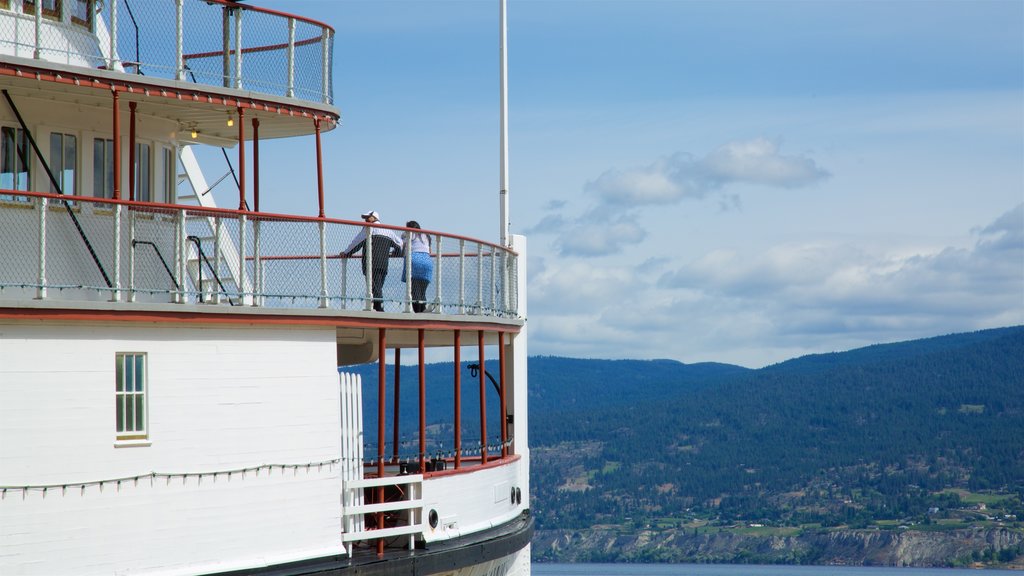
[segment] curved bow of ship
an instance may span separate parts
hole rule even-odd
[[[0,488],[0,573],[21,575],[90,574],[528,574],[530,537],[526,341],[525,238],[505,235],[496,243],[448,233],[326,218],[321,141],[339,122],[332,86],[334,29],[315,20],[227,0],[0,0]],[[260,173],[283,168],[258,155],[261,140],[292,137],[318,176],[315,189],[295,191],[318,199],[318,215],[289,215],[260,212]],[[363,243],[363,257],[347,250],[358,238],[386,233],[408,247],[416,233],[429,248],[429,284],[424,295],[413,292],[413,258],[409,250],[373,256],[377,241]],[[195,151],[202,147],[225,148],[238,187],[216,205]]]

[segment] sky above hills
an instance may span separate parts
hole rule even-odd
[[[510,194],[512,232],[528,236],[530,353],[599,358],[671,358],[685,362],[718,361],[758,367],[800,355],[992,327],[1024,324],[1024,2],[1010,1],[778,1],[509,0]],[[334,94],[343,125],[324,137],[327,215],[352,220],[368,209],[379,210],[386,224],[417,219],[424,227],[496,241],[499,233],[498,0],[259,1],[253,4],[315,18],[335,27]],[[267,142],[260,146],[291,169],[263,169],[261,202],[265,211],[316,215],[315,175],[308,146]]]

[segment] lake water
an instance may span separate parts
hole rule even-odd
[[[981,576],[1022,576],[1024,572],[1005,570],[988,570],[980,571],[963,569],[867,567],[797,566],[763,565],[683,564],[566,564],[534,563],[530,567],[533,576],[965,576],[969,573]]]

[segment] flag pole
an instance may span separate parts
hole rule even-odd
[[[509,246],[509,223],[508,174],[507,170],[508,156],[507,115],[508,111],[507,96],[507,26],[506,21],[507,9],[506,0],[499,0],[500,6],[500,139],[500,216],[501,220],[500,241],[501,246]]]

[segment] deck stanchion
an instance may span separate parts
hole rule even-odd
[[[175,240],[175,280],[177,288],[175,292],[174,303],[183,303],[186,301],[185,292],[187,288],[185,284],[185,271],[187,256],[186,235],[185,226],[187,211],[183,209],[178,212]]]
[[[239,239],[238,244],[239,257],[238,261],[239,275],[237,288],[238,292],[238,297],[241,305],[245,305],[248,301],[248,292],[246,289],[246,247],[247,236],[246,232],[247,224],[247,218],[245,213],[240,214],[238,222],[239,226],[239,231],[238,235]]]
[[[495,282],[496,276],[496,247],[491,246],[490,253],[490,275],[489,286],[490,310],[493,315],[496,309],[496,295],[497,287]]]
[[[459,304],[458,308],[459,314],[465,314],[465,240],[460,238],[459,243]]]
[[[242,44],[242,18],[243,10],[237,7],[234,11],[234,27],[235,37],[234,42],[235,46],[234,63],[234,89],[242,89],[242,61],[243,55]]]
[[[128,288],[127,302],[136,302],[135,283],[135,247],[136,217],[136,211],[132,209],[129,213],[129,222],[128,227],[129,233],[129,237],[127,245],[129,247],[128,264]]]
[[[479,315],[483,313],[483,256],[484,256],[482,243],[477,242],[477,289],[476,314]]]
[[[112,87],[112,127],[113,141],[112,148],[113,170],[113,199],[120,200],[120,170],[121,158],[120,135],[119,93],[116,87]]]
[[[219,276],[221,268],[221,246],[222,226],[223,218],[216,215],[214,227],[214,267],[215,277]],[[214,293],[213,302],[220,305],[223,289],[219,283],[214,288]]]
[[[121,262],[121,229],[122,211],[123,207],[120,203],[114,206],[113,223],[113,252],[112,291],[110,301],[115,302],[120,301],[120,284]]]
[[[253,306],[258,306],[262,304],[264,289],[264,264],[261,258],[261,218],[255,217],[253,221],[254,252],[253,257],[254,266],[253,297]]]
[[[454,345],[454,427],[454,468],[459,469],[461,465],[461,374],[460,370],[461,366],[461,357],[460,330],[457,329],[453,331]]]
[[[505,332],[498,332],[499,372],[499,388],[500,420],[501,458],[505,459],[508,455],[508,422],[506,398],[505,349]]]
[[[392,456],[392,463],[397,465],[399,458],[399,422],[400,410],[399,406],[400,402],[400,358],[401,348],[397,346],[394,350],[394,395],[393,418],[393,430],[392,441],[393,445]]]
[[[331,99],[330,94],[330,31],[326,26],[322,30],[321,41],[322,63],[321,79],[322,91],[322,102],[329,104]]]
[[[46,279],[46,229],[47,221],[46,216],[48,209],[48,199],[42,196],[39,200],[38,249],[38,284],[36,298],[41,300],[46,298],[47,294]]]
[[[121,0],[111,0],[110,5],[109,54],[107,69],[113,71],[120,65],[117,56],[118,52],[116,43],[118,36],[118,6]],[[39,13],[37,10],[37,18]]]
[[[366,304],[364,309],[367,311],[373,310],[373,296],[372,292],[373,278],[373,254],[372,229],[370,224],[366,224],[366,233],[363,251],[363,262],[365,262],[363,268],[365,283]]]
[[[225,88],[231,87],[231,83],[230,76],[231,72],[230,61],[231,50],[230,41],[230,15],[232,8],[224,6],[222,10],[222,81]]]
[[[385,393],[386,371],[386,328],[379,328],[378,337],[378,428],[377,470],[378,478],[383,478],[385,474],[384,454],[385,450],[384,440],[385,432]],[[376,488],[376,496],[375,503],[384,503],[384,486]],[[376,512],[376,529],[383,529],[384,512]],[[377,539],[377,555],[382,557],[384,550],[384,539]]]
[[[442,237],[440,233],[436,237],[436,246],[434,274],[435,292],[435,297],[434,301],[437,313],[442,312],[441,302],[442,286],[442,280],[443,276],[441,272],[442,250]]]
[[[128,197],[130,201],[136,201],[136,113],[137,103],[134,101],[129,101],[129,110],[130,108],[129,121],[129,193]]]
[[[425,330],[421,328],[418,331],[418,370],[419,392],[419,462],[418,469],[420,474],[423,474],[425,467],[426,423],[425,356]]]
[[[319,308],[328,308],[327,275],[326,231],[326,222],[322,220],[318,223],[319,231],[320,253],[320,291]],[[343,270],[344,272],[344,261],[342,261]]]
[[[179,81],[185,80],[185,73],[183,53],[183,4],[184,0],[175,0],[176,10],[176,47],[175,58],[176,66],[175,79]]]
[[[290,98],[294,96],[294,62],[295,40],[295,18],[288,17],[288,43],[286,52],[287,70],[287,87],[286,96]]]
[[[260,212],[260,179],[259,136],[259,128],[260,124],[259,119],[254,117],[252,120],[253,132],[253,177],[254,199],[254,212]]]
[[[33,54],[33,59],[41,59],[41,42],[42,20],[42,6],[37,6],[34,15],[34,28],[35,40]],[[116,21],[112,13],[112,30],[111,45],[113,48],[114,42],[114,38],[113,33],[117,32],[115,27]],[[114,53],[112,49],[111,54]],[[114,2],[116,5],[116,0]]]
[[[479,373],[480,415],[481,441],[481,463],[485,465],[488,461],[487,438],[486,399],[486,392],[485,375],[486,377],[485,363],[484,330],[478,330],[478,360],[480,368]]]
[[[403,266],[404,271],[403,278],[405,278],[405,303],[404,310],[407,314],[412,312],[412,286],[411,249],[411,244],[412,240],[411,231],[404,231],[404,243]]]

